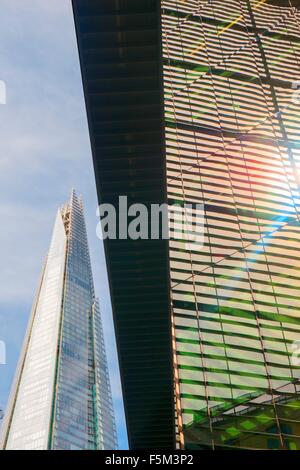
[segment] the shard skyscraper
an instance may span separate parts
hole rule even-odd
[[[87,450],[116,449],[117,440],[107,364],[99,305],[95,296],[82,202],[73,191],[69,202],[58,210],[49,252],[43,270],[25,340],[2,431],[1,449],[23,450]]]

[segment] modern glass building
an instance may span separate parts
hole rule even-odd
[[[95,297],[82,202],[73,191],[69,202],[58,210],[49,252],[44,266],[18,368],[3,426],[1,448],[9,450],[93,450],[116,449],[117,440],[99,304]]]
[[[203,204],[204,243],[200,248],[183,240],[106,241],[106,248],[118,341],[126,413],[131,447],[179,447],[189,449],[300,449],[300,362],[298,358],[300,339],[300,116],[299,112],[300,58],[300,0],[138,0],[73,0],[74,12],[100,201],[114,203],[119,195],[127,195],[131,203]]]

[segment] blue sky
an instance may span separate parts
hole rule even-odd
[[[127,443],[110,303],[104,256],[102,244],[96,237],[96,215],[97,201],[79,65],[76,41],[70,0],[1,0],[0,33],[0,79],[5,81],[7,88],[7,105],[0,105],[0,228],[0,339],[7,343],[7,366],[0,366],[0,406],[5,406],[40,272],[49,244],[57,207],[67,200],[73,186],[84,198],[87,226],[97,295],[100,297],[118,428],[120,448],[127,448]]]

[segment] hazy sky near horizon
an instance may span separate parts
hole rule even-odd
[[[0,340],[5,341],[7,346],[7,366],[0,365],[0,407],[5,406],[43,262],[48,249],[57,208],[69,198],[71,188],[75,188],[83,197],[96,291],[100,299],[118,429],[120,449],[127,448],[127,443],[109,294],[103,248],[96,236],[97,219],[96,215],[97,203],[94,177],[81,80],[78,55],[70,0],[0,0],[1,11],[0,22],[0,79],[7,84],[7,105],[0,105],[0,219],[1,223],[0,238]]]

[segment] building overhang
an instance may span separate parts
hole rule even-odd
[[[135,203],[158,204],[166,203],[166,171],[164,131],[160,0],[73,0],[73,7],[81,65],[97,187],[99,202],[114,204],[118,211],[118,196],[128,196],[128,205]],[[105,249],[112,300],[130,448],[175,448],[174,388],[172,358],[168,240],[128,240],[105,240]]]

